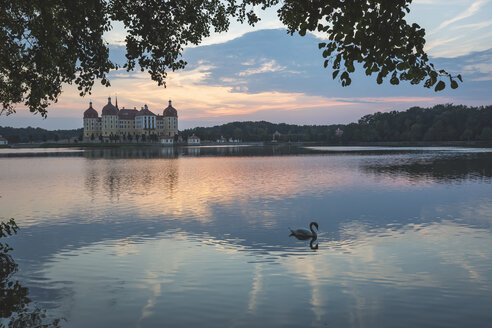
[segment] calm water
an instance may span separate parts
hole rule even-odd
[[[12,278],[28,289],[29,309],[45,311],[48,320],[60,318],[64,327],[155,327],[172,326],[253,327],[489,327],[492,317],[492,149],[434,148],[357,148],[317,147],[309,148],[204,147],[183,149],[153,148],[90,150],[0,150],[0,215],[2,219],[15,218],[21,229],[17,235],[9,239],[19,270]],[[318,221],[320,228],[317,250],[311,250],[309,242],[289,237],[288,227],[307,227],[311,221]]]

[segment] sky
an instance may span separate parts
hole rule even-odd
[[[57,103],[49,108],[47,120],[32,114],[19,105],[15,114],[0,117],[0,126],[26,127],[31,126],[52,129],[69,129],[82,127],[82,115],[91,100],[95,109],[100,113],[108,98],[117,96],[119,107],[140,108],[146,103],[155,114],[161,114],[170,98],[178,112],[180,129],[198,126],[210,126],[235,121],[254,121],[261,120],[299,124],[329,124],[354,122],[364,115],[379,111],[404,110],[414,106],[431,106],[442,103],[466,104],[471,106],[492,105],[492,17],[492,0],[418,0],[413,2],[407,21],[417,23],[426,29],[426,49],[437,67],[445,69],[454,74],[462,73],[465,82],[456,90],[447,89],[437,93],[420,85],[412,86],[405,82],[395,87],[387,83],[377,85],[374,77],[366,77],[361,70],[356,70],[350,87],[342,87],[340,82],[331,79],[331,69],[323,69],[323,59],[317,45],[325,36],[317,34],[309,34],[304,37],[288,35],[276,16],[275,7],[260,14],[262,21],[255,27],[234,23],[227,33],[210,35],[201,45],[185,48],[184,58],[188,63],[186,70],[168,73],[167,88],[157,86],[147,72],[127,72],[121,69],[110,73],[111,87],[107,88],[97,83],[91,95],[80,97],[74,86],[66,85]],[[115,24],[113,30],[106,35],[111,59],[121,63],[125,53],[123,41],[125,32],[121,25]]]

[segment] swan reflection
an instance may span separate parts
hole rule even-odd
[[[317,250],[318,248],[319,243],[317,242],[316,241],[316,245],[314,247],[313,244],[316,240],[317,241],[317,237],[313,237],[310,242],[310,248],[313,250]]]
[[[317,233],[313,228],[313,226],[316,227],[316,230],[319,230],[319,226],[318,226],[317,222],[311,222],[309,226],[309,230],[304,228],[296,229],[294,230],[290,228],[289,229],[291,233],[289,236],[294,236],[296,239],[301,240],[306,240],[311,239],[310,243],[310,247],[313,251],[314,250],[318,249],[318,242],[317,244],[313,246],[314,242],[317,241]]]

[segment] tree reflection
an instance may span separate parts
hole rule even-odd
[[[60,319],[49,320],[46,315],[46,311],[34,306],[30,298],[28,297],[29,291],[27,287],[23,287],[19,282],[12,279],[13,274],[18,271],[18,266],[8,252],[12,250],[7,243],[0,241],[0,328],[9,327],[60,327]],[[8,237],[16,233],[18,228],[13,219],[7,222],[0,222],[0,238]]]
[[[461,182],[472,180],[482,180],[492,178],[492,167],[490,164],[492,160],[492,155],[489,153],[477,153],[464,155],[423,158],[412,159],[395,164],[385,165],[386,164],[367,165],[361,166],[365,172],[369,172],[379,176],[407,177],[413,181],[420,182],[431,181],[441,183]]]

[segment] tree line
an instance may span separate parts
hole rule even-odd
[[[82,140],[83,128],[78,129],[66,130],[55,130],[53,131],[40,128],[29,127],[23,128],[4,127],[0,126],[0,135],[8,140],[10,144],[17,143],[40,142],[57,141],[59,140],[74,139],[74,138]]]
[[[364,116],[355,123],[326,125],[298,125],[281,123],[277,124],[264,121],[233,122],[211,127],[199,127],[181,131],[180,135],[185,139],[194,134],[204,140],[214,141],[223,137],[249,142],[260,141],[271,141],[275,132],[279,132],[275,139],[281,142],[294,141],[314,141],[334,143],[340,142],[360,142],[409,141],[413,142],[424,141],[492,141],[492,106],[470,107],[461,105],[443,104],[429,108],[413,107],[405,111],[379,112]],[[84,129],[48,131],[44,129],[31,127],[23,128],[0,127],[0,135],[8,139],[9,143],[26,142],[56,141],[71,138],[81,138]],[[336,134],[337,129],[344,131],[341,136]]]
[[[264,121],[254,122],[234,122],[212,127],[199,127],[182,131],[180,135],[187,136],[194,134],[204,140],[210,140],[214,141],[223,137],[227,139],[231,138],[246,141],[269,141],[273,139],[273,134],[277,131],[281,134],[275,138],[282,141],[365,142],[398,141],[463,141],[492,140],[492,106],[470,107],[462,105],[443,104],[429,108],[413,107],[405,111],[379,112],[362,117],[357,123],[326,125],[306,125],[302,126],[282,123],[277,124]],[[336,134],[337,129],[343,130],[341,136]]]

